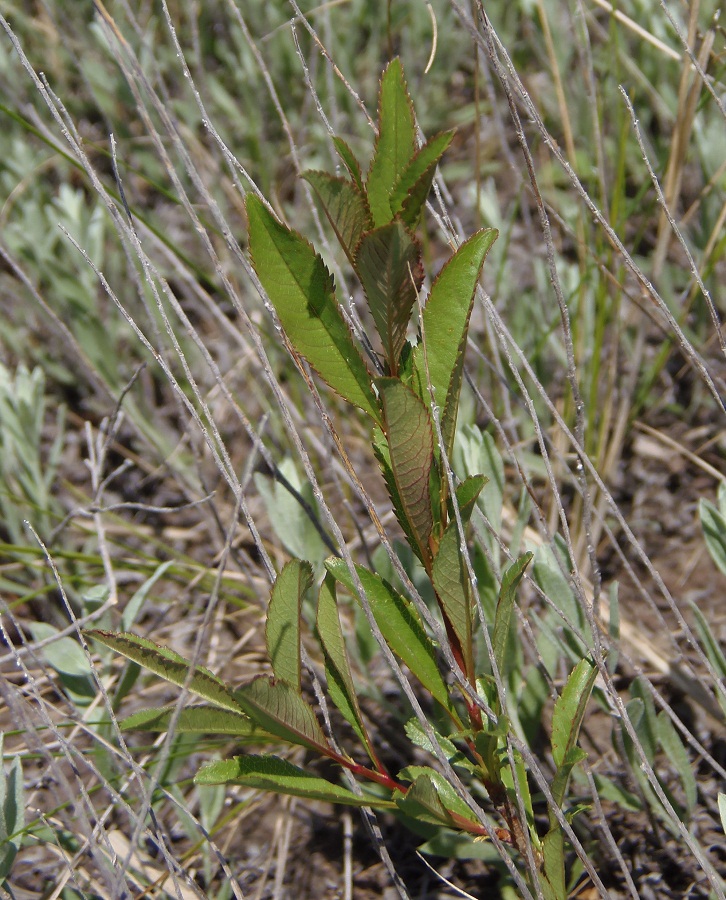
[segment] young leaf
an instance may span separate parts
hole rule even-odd
[[[591,659],[587,657],[580,661],[571,673],[561,694],[554,705],[552,725],[552,751],[555,764],[558,768],[562,765],[569,751],[575,747],[586,708],[597,674],[597,668]]]
[[[509,566],[503,576],[497,603],[492,641],[494,655],[499,672],[503,677],[507,670],[506,652],[517,589],[527,567],[532,558],[533,553],[526,553]]]
[[[388,66],[382,76],[379,96],[378,137],[367,180],[367,194],[376,227],[386,224],[393,218],[390,199],[395,186],[406,169],[415,151],[415,125],[413,107],[407,90],[400,60],[396,57]]]
[[[360,164],[348,144],[341,138],[337,136],[333,136],[332,140],[336,150],[340,158],[346,167],[354,183],[361,193],[365,194],[361,168]]]
[[[200,705],[183,708],[176,719],[176,732],[181,733],[208,734],[226,734],[235,736],[235,742],[252,743],[280,743],[277,737],[262,730],[245,715],[210,705]],[[120,723],[121,730],[134,730],[158,733],[167,731],[170,723],[176,711],[173,705],[167,707],[141,710],[124,719]]]
[[[239,784],[252,788],[302,797],[306,799],[356,806],[370,806],[382,809],[395,808],[395,803],[367,795],[359,796],[341,786],[306,771],[281,758],[263,755],[249,755],[215,762],[201,769],[193,779],[197,785],[230,784]]]
[[[317,628],[325,656],[328,691],[333,702],[364,744],[371,760],[376,758],[363,721],[351,672],[344,638],[338,615],[335,580],[329,572],[320,586],[317,614]]]
[[[447,687],[439,671],[432,642],[427,635],[414,608],[381,578],[361,566],[356,566],[356,570],[377,624],[390,648],[408,667],[414,675],[436,700],[448,709],[452,708]],[[357,598],[356,591],[345,560],[332,558],[326,561],[327,570]]]
[[[484,475],[476,474],[467,478],[458,485],[456,489],[456,499],[462,524],[465,528],[469,522],[477,500],[482,490],[487,486],[488,480]],[[449,518],[454,519],[453,509]]]
[[[313,583],[313,572],[309,563],[294,559],[289,561],[278,575],[272,590],[268,607],[266,626],[266,644],[273,671],[276,678],[286,682],[300,691],[301,668],[300,661],[301,652],[300,641],[300,615],[303,596]]]
[[[485,258],[498,233],[492,229],[485,229],[478,232],[462,244],[443,268],[433,285],[423,313],[423,344],[416,348],[416,365],[425,385],[427,370],[433,392],[434,402],[442,409],[441,418],[442,430],[447,456],[452,454],[463,368],[463,359],[476,287]]]
[[[433,516],[430,491],[430,479],[434,463],[433,450],[433,435],[429,412],[426,406],[411,390],[395,378],[380,378],[376,383],[379,391],[383,415],[383,426],[389,449],[392,470],[404,514],[414,534],[422,559],[430,558],[429,541],[433,526]]]
[[[391,197],[391,209],[394,216],[399,215],[405,224],[412,228],[417,224],[422,208],[428,196],[437,166],[443,154],[450,144],[455,134],[452,130],[434,136],[416,152],[398,181]]]
[[[411,312],[423,280],[423,270],[420,244],[400,221],[396,220],[363,235],[356,252],[355,268],[365,292],[369,307],[384,348],[384,355],[391,373],[396,375],[400,355],[405,342]]]
[[[369,414],[374,420],[380,421],[369,373],[362,356],[355,344],[335,298],[333,280],[320,257],[305,239],[279,222],[259,198],[249,193],[246,202],[249,224],[249,242],[253,263],[261,283],[274,306],[283,327],[293,347],[320,375],[340,395]]]
[[[372,217],[365,196],[355,184],[345,179],[334,177],[324,172],[308,171],[302,175],[313,187],[334,230],[337,237],[351,264],[355,266],[356,249],[364,232],[370,231],[373,227]]]
[[[223,682],[206,668],[198,666],[187,682],[190,663],[175,652],[155,644],[147,639],[128,633],[115,634],[107,631],[92,630],[84,632],[85,636],[97,641],[129,659],[148,669],[173,684],[182,686],[186,684],[190,692],[216,705],[240,713],[240,706],[235,700],[231,692]]]
[[[330,750],[327,740],[313,710],[293,687],[285,682],[262,676],[258,676],[235,691],[233,696],[241,709],[257,724],[264,730],[290,743],[302,745],[315,750],[325,755],[330,755]]]

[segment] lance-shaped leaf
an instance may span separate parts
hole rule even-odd
[[[441,540],[432,570],[433,584],[444,611],[461,645],[468,676],[473,678],[473,663],[471,641],[471,596],[468,576],[461,553],[459,530],[452,509],[449,523]],[[475,475],[468,478],[456,488],[456,498],[462,525],[465,529],[469,521],[478,497],[487,480],[483,475]]]
[[[372,444],[375,456],[380,466],[396,517],[405,535],[409,545],[419,558],[423,562],[416,538],[412,528],[405,515],[393,472],[388,445],[385,436],[378,426],[374,426]]]
[[[434,463],[433,448],[433,434],[429,411],[422,401],[410,389],[396,378],[382,378],[377,380],[383,415],[383,428],[387,441],[392,470],[403,513],[414,535],[422,559],[430,558],[429,541],[433,525],[430,481]]]
[[[347,651],[338,613],[335,580],[329,572],[320,586],[317,614],[317,627],[325,657],[328,692],[333,702],[361,740],[371,758],[375,761],[376,757],[367,733],[361,712],[350,668]]]
[[[343,139],[337,136],[333,136],[332,140],[336,150],[340,158],[346,167],[354,183],[361,193],[365,194],[361,168],[360,164],[350,147]]]
[[[478,232],[462,244],[443,268],[432,286],[423,314],[423,343],[416,348],[415,361],[423,383],[432,385],[435,402],[441,411],[441,424],[445,447],[448,457],[452,452],[463,371],[463,364],[469,325],[476,287],[486,255],[498,234],[494,229],[486,229]]]
[[[365,292],[369,307],[384,348],[384,355],[391,373],[396,375],[400,355],[406,339],[406,333],[412,310],[423,280],[420,244],[400,221],[396,220],[363,235],[356,253],[355,268]]]
[[[261,729],[245,715],[210,705],[202,705],[183,708],[176,718],[176,732],[180,733],[233,735],[237,742],[256,744],[279,743],[279,738]],[[174,705],[162,708],[144,709],[127,717],[120,722],[121,730],[134,730],[158,733],[167,731],[176,711]]]
[[[186,686],[190,692],[216,705],[239,713],[241,708],[235,700],[232,692],[223,682],[208,669],[198,666],[189,675],[191,664],[177,653],[138,636],[128,633],[117,634],[99,630],[84,631],[84,635],[99,642],[144,667],[177,686]]]
[[[363,233],[369,231],[373,228],[372,218],[365,195],[353,182],[318,171],[308,171],[302,175],[313,187],[317,195],[341,245],[352,265],[355,265],[356,249]]]
[[[418,820],[476,833],[485,833],[482,825],[476,820],[472,811],[456,793],[453,788],[439,772],[427,767],[410,767],[400,772],[400,777],[411,777],[415,779],[405,795],[396,793],[394,799],[399,809],[406,814]]]
[[[584,657],[573,670],[561,694],[554,705],[552,723],[552,749],[553,759],[557,767],[561,767],[569,751],[575,747],[586,708],[598,671],[594,663],[589,657]]]
[[[312,708],[305,701],[292,685],[265,676],[258,676],[235,691],[234,698],[245,713],[264,730],[287,742],[308,747],[326,755],[330,755],[330,749],[326,738]]]
[[[394,216],[399,216],[410,227],[414,227],[418,221],[423,206],[428,196],[437,166],[443,154],[450,144],[455,134],[452,130],[434,136],[416,152],[398,181],[391,197],[391,209]]]
[[[286,682],[300,691],[301,668],[300,621],[301,608],[303,596],[313,583],[313,572],[309,563],[294,559],[287,563],[277,577],[271,593],[267,614],[266,627],[266,642],[269,658],[276,678]]]
[[[415,151],[415,124],[413,108],[407,89],[400,60],[396,57],[388,66],[382,76],[379,96],[378,135],[366,185],[369,202],[375,225],[380,227],[393,219],[391,207],[391,196],[397,183],[406,169]]]
[[[260,280],[294,349],[306,360],[335,391],[379,422],[378,411],[369,373],[360,351],[355,344],[335,298],[333,279],[322,260],[307,240],[278,221],[259,198],[249,193],[246,202],[249,224],[249,241],[253,264]]]
[[[532,558],[533,554],[529,552],[520,557],[508,567],[503,576],[497,603],[492,641],[494,655],[499,673],[504,677],[507,670],[507,644],[509,636],[517,589],[527,567]]]
[[[426,633],[415,609],[383,579],[361,566],[356,566],[356,571],[371,608],[375,620],[391,650],[406,664],[413,674],[436,700],[448,709],[452,708],[447,687],[439,671],[433,645]],[[357,593],[350,573],[344,560],[332,558],[325,562],[327,570],[357,598]]]
[[[316,800],[353,806],[370,806],[382,809],[396,808],[393,802],[367,795],[359,796],[343,787],[304,770],[281,758],[264,755],[249,755],[213,763],[201,769],[193,779],[197,785],[240,784],[248,787]]]

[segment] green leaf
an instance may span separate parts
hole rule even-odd
[[[0,886],[4,883],[11,870],[22,842],[22,832],[25,821],[25,801],[24,782],[20,755],[15,755],[7,773],[3,763],[3,736],[0,732]]]
[[[422,560],[421,553],[416,536],[410,523],[407,518],[398,490],[392,467],[389,448],[384,434],[378,426],[374,426],[372,444],[375,455],[381,469],[397,520],[403,531],[409,546],[414,553]]]
[[[187,682],[188,674],[191,667],[189,662],[175,652],[160,646],[144,638],[128,633],[114,633],[98,630],[84,631],[86,636],[108,647],[144,667],[177,686],[187,685],[189,691],[218,706],[238,712],[241,707],[235,700],[229,688],[216,676],[206,668],[198,666]]]
[[[329,572],[321,584],[318,601],[317,618],[317,627],[325,657],[328,692],[333,702],[364,744],[369,755],[375,761],[375,756],[363,720],[350,668],[348,656],[337,607],[335,580]]]
[[[469,826],[472,831],[480,831],[482,827],[467,804],[458,796],[452,787],[441,774],[430,768],[413,766],[401,771],[399,778],[414,778],[413,783],[405,795],[395,793],[394,798],[397,805],[402,812],[414,819],[464,830]]]
[[[178,733],[234,735],[237,742],[252,743],[261,743],[278,742],[278,738],[262,730],[245,715],[210,705],[189,706],[181,710],[176,721],[176,729]],[[144,709],[127,717],[120,722],[120,727],[124,730],[134,730],[158,733],[167,731],[176,710],[173,705],[164,708]]]
[[[562,762],[558,768],[550,788],[554,800],[558,807],[562,806],[565,800],[567,788],[572,771],[574,767],[587,758],[587,753],[579,747],[573,746],[568,749]],[[556,818],[550,809],[550,822],[552,827],[555,827]]]
[[[699,503],[699,510],[701,525],[708,550],[713,560],[722,573],[726,575],[726,517],[713,504],[702,498]]]
[[[589,642],[591,638],[590,630],[582,609],[565,575],[552,547],[546,544],[542,544],[536,548],[533,570],[533,578],[547,596],[567,620],[570,626],[578,629],[583,635],[585,642]],[[558,554],[564,561],[565,572],[569,564],[564,546],[556,539]],[[587,650],[583,647],[583,654]]]
[[[302,176],[312,185],[335,232],[336,236],[352,265],[355,265],[356,251],[363,233],[370,231],[374,226],[365,196],[355,184],[345,179],[335,177],[323,172],[307,171]]]
[[[471,591],[467,572],[460,551],[460,541],[457,521],[451,521],[443,534],[432,569],[432,581],[442,608],[458,640],[463,653],[465,673],[470,679],[474,677],[472,647]]]
[[[463,369],[463,360],[476,287],[486,255],[497,236],[497,232],[491,228],[477,232],[461,245],[443,268],[432,286],[423,314],[423,343],[416,348],[415,361],[423,383],[428,384],[426,372],[433,390],[433,400],[441,410],[441,424],[447,456],[452,454]]]
[[[597,676],[598,669],[590,658],[586,657],[579,662],[572,671],[562,692],[554,706],[552,724],[552,750],[554,762],[558,768],[562,765],[569,751],[576,746],[580,729],[588,701]]]
[[[477,766],[469,760],[467,756],[448,738],[433,729],[438,746],[452,765],[460,767],[473,774],[477,771]],[[419,720],[414,718],[405,723],[406,734],[411,742],[432,755],[436,755],[436,749],[423,729]]]
[[[332,140],[336,150],[340,158],[346,167],[357,188],[365,195],[365,192],[360,164],[348,144],[341,138],[337,136],[333,136]]]
[[[279,475],[283,477],[297,493],[299,497],[292,493],[280,478],[273,478],[258,472],[254,472],[254,482],[265,503],[266,511],[273,529],[291,556],[311,562],[316,572],[320,570],[325,559],[330,553],[306,509],[298,498],[304,500],[313,516],[317,516],[318,510],[311,485],[300,476],[293,460],[286,456],[278,465]]]
[[[76,678],[85,678],[91,674],[91,665],[80,643],[75,639],[69,636],[60,637],[43,647],[41,651],[43,656],[51,667],[57,672]],[[58,630],[52,625],[41,622],[31,622],[30,627],[34,640],[39,641],[44,640],[58,634]]]
[[[487,485],[489,480],[486,476],[479,474],[475,474],[468,477],[457,486],[456,491],[456,499],[462,524],[465,528],[469,522],[478,498],[481,492]],[[453,519],[453,510],[451,516]]]
[[[551,829],[545,836],[542,843],[542,851],[543,863],[540,883],[545,900],[566,900],[567,896],[564,859],[565,853],[564,835],[558,822],[556,827]]]
[[[665,711],[657,715],[658,735],[662,747],[679,776],[683,787],[686,803],[686,809],[690,817],[695,808],[697,801],[697,784],[694,772],[695,764],[691,762],[686,749],[673,723]]]
[[[532,553],[525,553],[507,568],[503,576],[497,603],[492,641],[494,655],[499,672],[503,678],[507,670],[507,662],[506,653],[517,589],[527,567],[532,558]]]
[[[384,354],[390,373],[397,374],[399,358],[404,345],[411,312],[423,280],[420,244],[401,222],[396,220],[363,235],[356,251],[355,267],[366,295],[369,307],[384,348]]]
[[[374,618],[391,650],[405,663],[414,675],[436,700],[446,708],[452,708],[447,687],[438,668],[433,642],[427,635],[413,606],[402,597],[385,581],[361,566],[356,566],[356,571],[371,608]],[[327,570],[357,598],[357,594],[349,570],[344,560],[331,558],[326,563]]]
[[[152,575],[141,585],[128,602],[125,607],[122,615],[121,622],[122,630],[126,632],[131,629],[151,589],[173,564],[173,560],[167,560],[159,565]]]
[[[726,794],[719,791],[718,796],[718,805],[722,828],[726,835]]]
[[[387,67],[382,76],[379,96],[378,135],[366,185],[369,202],[375,226],[384,225],[392,220],[391,197],[396,185],[408,166],[415,150],[415,124],[413,107],[407,89],[400,60],[396,57]]]
[[[300,618],[303,595],[313,585],[313,572],[309,563],[294,559],[287,563],[277,577],[271,592],[266,621],[266,644],[273,671],[276,678],[286,682],[300,692],[301,688],[301,671]]]
[[[430,558],[429,541],[433,526],[433,517],[430,490],[430,480],[434,463],[433,448],[433,434],[429,411],[421,400],[399,380],[392,378],[380,378],[376,383],[379,390],[383,415],[383,426],[390,455],[391,467],[404,514],[414,535],[422,559]]]
[[[392,214],[399,215],[405,224],[412,228],[416,225],[431,188],[437,165],[454,137],[454,131],[448,131],[436,135],[417,151],[396,184],[390,202]]]
[[[249,755],[212,763],[202,768],[193,779],[197,785],[229,784],[239,784],[255,789],[269,791],[321,801],[348,805],[357,807],[372,806],[381,809],[395,808],[395,803],[367,795],[359,796],[341,786],[306,771],[281,758],[264,755]]]
[[[333,279],[320,257],[305,239],[279,222],[258,197],[248,193],[246,204],[249,222],[249,242],[253,263],[261,283],[274,306],[283,327],[293,347],[335,391],[378,421],[379,415],[368,369],[353,339],[335,298]]]
[[[330,755],[330,749],[326,738],[312,708],[306,702],[291,684],[264,676],[258,676],[235,691],[234,698],[242,710],[257,724],[264,730],[288,742],[308,747],[326,755]]]

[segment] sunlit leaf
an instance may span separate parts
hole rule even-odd
[[[236,740],[246,743],[262,743],[279,742],[278,738],[262,730],[245,715],[210,705],[189,706],[181,710],[176,719],[175,731],[179,733],[212,734],[234,735]],[[134,730],[158,733],[167,731],[176,711],[173,705],[167,707],[141,710],[122,720],[119,726],[124,730]]]
[[[435,401],[440,410],[442,430],[447,456],[452,454],[463,368],[463,360],[476,287],[486,255],[497,236],[497,232],[491,228],[476,233],[462,244],[446,264],[433,284],[423,312],[423,344],[416,348],[416,363],[424,384],[430,383]]]
[[[285,682],[263,676],[259,676],[234,691],[234,698],[245,713],[264,730],[288,742],[309,747],[328,756],[330,747],[313,710],[293,687]]]
[[[268,654],[276,678],[286,682],[300,691],[301,666],[300,617],[303,595],[313,584],[313,572],[309,563],[294,559],[287,563],[277,577],[271,593],[267,614],[265,635]]]
[[[254,267],[267,294],[293,347],[321,376],[339,394],[378,421],[379,417],[375,396],[372,389],[370,375],[335,299],[333,278],[312,246],[301,236],[280,223],[257,197],[248,193],[246,204],[249,222],[249,243]]]
[[[408,520],[423,559],[430,553],[428,546],[433,524],[430,488],[431,471],[434,463],[433,450],[433,434],[429,411],[420,399],[399,380],[391,378],[377,379],[383,414],[383,426],[389,450],[392,471],[405,516]]]
[[[251,788],[302,797],[306,799],[356,806],[370,806],[382,809],[395,808],[394,802],[367,795],[359,796],[343,787],[304,770],[281,758],[264,755],[248,755],[213,763],[201,769],[193,779],[197,785],[227,784],[240,784]]]
[[[354,183],[342,178],[337,178],[323,172],[309,171],[302,175],[313,187],[317,195],[341,245],[353,266],[356,258],[356,249],[363,233],[373,229],[372,217],[365,196]]]
[[[420,244],[400,221],[396,220],[363,235],[357,249],[355,266],[365,292],[369,307],[384,348],[384,355],[391,373],[397,373],[398,362],[405,340],[412,309],[423,280]]]
[[[456,635],[463,653],[465,670],[468,677],[473,677],[471,594],[468,577],[460,549],[461,542],[456,520],[449,523],[442,537],[432,570],[432,578],[435,590],[444,612]]]
[[[657,715],[659,740],[662,747],[681,780],[685,797],[687,814],[691,814],[696,806],[698,789],[694,771],[694,763],[690,760],[686,749],[673,723],[665,711]]]
[[[375,758],[363,720],[349,663],[347,651],[338,613],[335,580],[328,572],[320,587],[317,614],[317,628],[325,656],[328,691],[333,702],[364,744],[370,756]]]
[[[448,708],[451,703],[446,685],[439,671],[433,644],[427,635],[413,606],[378,576],[361,566],[356,566],[356,571],[371,608],[374,617],[389,647],[408,667],[414,675],[437,701]],[[350,591],[353,596],[358,597],[345,560],[330,558],[325,564],[333,576]]]
[[[366,186],[375,226],[383,225],[392,220],[391,196],[397,183],[407,167],[415,151],[415,125],[413,108],[407,89],[400,60],[396,57],[389,64],[382,76],[379,96],[378,119],[378,136]]]
[[[395,794],[394,798],[400,810],[414,819],[464,830],[481,831],[481,824],[476,820],[473,812],[456,793],[453,788],[439,772],[427,767],[410,767],[401,772],[399,777],[413,779],[413,783],[405,795]]]
[[[362,176],[361,166],[350,147],[343,139],[338,136],[333,136],[332,140],[336,150],[340,158],[346,167],[357,188],[363,193],[365,192]]]
[[[178,686],[186,685],[189,691],[218,706],[238,712],[241,706],[235,701],[232,693],[222,681],[205,667],[197,666],[189,677],[190,663],[178,654],[141,637],[128,633],[113,633],[105,631],[94,630],[84,632],[86,636],[101,643],[158,675],[168,681]]]
[[[509,566],[503,576],[497,603],[492,641],[494,655],[499,672],[503,677],[508,669],[506,654],[517,589],[527,567],[532,558],[532,553],[526,553]]]
[[[410,227],[416,227],[422,208],[427,199],[438,163],[454,136],[454,131],[448,131],[434,136],[416,152],[396,184],[391,199],[391,210],[394,215],[400,215],[401,219]]]
[[[576,746],[586,707],[597,676],[597,668],[591,658],[587,657],[580,661],[572,671],[562,692],[554,706],[552,724],[552,754],[556,766],[560,768],[569,751]]]

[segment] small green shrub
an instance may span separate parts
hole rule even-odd
[[[88,635],[205,700],[205,704],[181,710],[144,710],[125,720],[125,727],[165,731],[173,717],[179,731],[232,734],[237,742],[252,745],[296,745],[337,764],[350,778],[346,787],[274,755],[246,755],[205,765],[195,778],[199,785],[238,784],[330,802],[393,811],[431,840],[444,833],[474,842],[488,838],[513,851],[513,875],[549,900],[564,900],[568,893],[565,824],[581,807],[564,812],[572,770],[586,757],[576,742],[598,668],[583,650],[554,705],[549,736],[554,764],[548,822],[543,830],[536,820],[521,735],[535,737],[548,686],[531,678],[524,692],[506,690],[521,655],[514,626],[516,593],[533,555],[526,552],[499,573],[493,546],[475,553],[476,573],[468,555],[466,532],[488,479],[481,471],[470,472],[457,484],[449,461],[458,456],[467,470],[480,458],[496,483],[486,499],[495,518],[500,513],[503,472],[493,442],[471,431],[457,444],[456,426],[470,316],[484,260],[497,235],[491,228],[478,231],[458,248],[434,281],[420,314],[418,342],[406,338],[424,278],[421,243],[415,232],[439,161],[453,135],[440,133],[418,148],[414,114],[399,60],[394,60],[383,73],[380,89],[378,139],[366,180],[350,148],[339,138],[333,139],[348,178],[315,171],[306,174],[364,291],[379,340],[365,351],[354,338],[336,296],[333,280],[317,251],[300,235],[279,221],[260,197],[248,195],[249,241],[254,267],[303,373],[306,362],[341,396],[371,419],[372,443],[401,529],[435,604],[428,608],[402,568],[400,590],[377,572],[342,558],[328,558],[317,591],[315,630],[325,662],[327,696],[353,730],[360,746],[348,751],[323,727],[303,692],[302,612],[304,599],[314,588],[313,568],[308,560],[291,559],[277,576],[267,612],[266,641],[272,671],[234,689],[208,671],[138,636],[95,630]],[[417,714],[402,726],[410,746],[410,765],[391,773],[364,715],[339,610],[339,590],[352,595]],[[536,563],[540,582],[558,567],[543,558]],[[434,710],[426,716],[418,697],[427,696]],[[410,688],[403,666],[419,684]],[[418,764],[423,749],[432,765]]]

